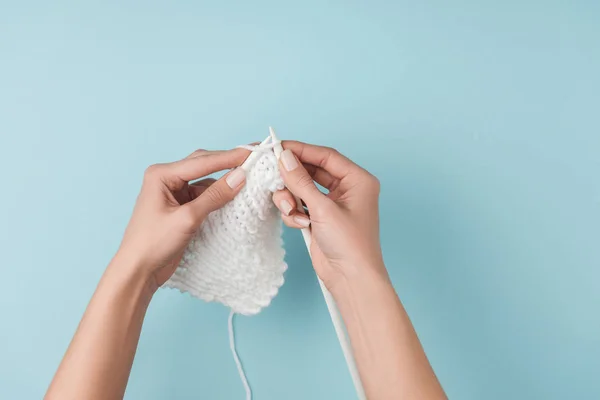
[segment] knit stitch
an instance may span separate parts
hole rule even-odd
[[[179,289],[205,301],[218,301],[231,308],[233,312],[248,315],[254,315],[270,304],[284,281],[283,275],[287,267],[284,258],[281,221],[280,216],[271,199],[273,192],[284,187],[278,168],[278,162],[270,147],[258,147],[259,153],[251,166],[243,165],[246,171],[246,184],[235,198],[222,208],[211,213],[203,223],[186,249],[182,261],[173,275],[163,286]]]

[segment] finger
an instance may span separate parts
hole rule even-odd
[[[250,153],[248,150],[240,149],[234,149],[223,151],[208,151],[204,154],[197,157],[188,158],[168,164],[163,164],[159,171],[162,173],[162,178],[168,181],[176,181],[177,185],[183,182],[188,182],[222,170],[237,167],[247,158]]]
[[[301,162],[311,164],[321,168],[336,178],[342,179],[353,171],[362,170],[362,168],[340,153],[336,150],[328,147],[319,146],[295,141],[283,141],[282,144],[285,149],[290,149],[297,157]]]
[[[181,207],[183,215],[196,227],[204,220],[209,213],[222,207],[234,198],[237,193],[241,190],[245,182],[245,171],[241,168],[236,168],[206,188],[197,198]]]
[[[283,215],[288,216],[299,211],[296,201],[294,197],[291,192],[287,189],[285,189],[276,191],[273,195],[273,202]]]
[[[211,185],[216,181],[216,179],[210,178],[206,178],[193,183],[189,184],[188,189],[190,200],[193,200],[199,196]]]
[[[284,215],[283,213],[281,217],[284,224],[289,227],[297,229],[308,228],[310,225],[310,219],[306,216],[297,212],[291,215]]]
[[[208,150],[204,149],[198,149],[186,157],[184,158],[186,159],[193,158],[204,154],[208,152]]]
[[[212,150],[198,149],[183,159],[185,159],[194,158],[210,154],[218,154],[224,152],[228,150]]]
[[[327,200],[325,196],[316,186],[312,178],[302,164],[298,160],[291,150],[287,149],[281,153],[280,160],[280,172],[286,186],[294,195],[304,200],[308,207],[311,208]]]
[[[340,179],[333,177],[330,173],[326,171],[322,168],[311,164],[307,164],[303,163],[304,166],[313,179],[313,180],[330,191],[334,191],[339,185]]]
[[[242,149],[234,149],[225,151],[208,151],[200,156],[181,160],[168,165],[167,172],[187,182],[222,170],[236,167],[242,163],[249,154],[248,150]]]
[[[292,228],[300,229],[310,226],[310,218],[305,214],[302,206],[297,206],[296,201],[292,193],[288,189],[285,189],[274,192],[273,196],[273,201],[281,213],[281,218],[286,225]],[[302,210],[298,208],[302,207]]]

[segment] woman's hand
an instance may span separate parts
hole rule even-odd
[[[333,149],[296,142],[284,142],[280,162],[281,173],[288,189],[274,194],[274,202],[281,211],[284,222],[291,227],[300,228],[311,227],[312,241],[310,250],[315,270],[334,297],[352,344],[353,352],[367,399],[447,399],[428,361],[408,316],[396,294],[390,281],[383,262],[379,238],[379,213],[378,209],[379,183],[375,177]],[[293,194],[301,198],[308,208],[310,219],[297,209]],[[323,194],[316,186],[314,180],[330,192]]]
[[[334,149],[292,141],[284,141],[280,162],[281,174],[288,189],[276,192],[273,197],[274,202],[282,213],[283,222],[290,227],[299,228],[311,227],[313,241],[310,250],[315,270],[321,279],[330,290],[340,281],[373,272],[387,280],[387,274],[383,264],[379,236],[379,213],[378,209],[379,181],[371,174],[348,159]],[[297,209],[293,194],[302,199],[308,209],[310,219]],[[314,180],[327,189],[329,194],[324,194],[316,187]]]
[[[238,193],[245,181],[245,172],[239,167],[218,180],[206,179],[190,184],[188,183],[212,173],[239,166],[248,154],[247,150],[237,149],[228,151],[209,151],[199,150],[182,160],[173,163],[153,165],[147,169],[139,196],[119,250],[104,274],[89,304],[72,341],[46,394],[46,399],[112,399],[123,398],[146,310],[154,293],[174,272],[188,243],[208,214],[224,205]]]
[[[248,151],[240,149],[225,151],[211,151],[199,150],[182,160],[172,163],[151,165],[146,171],[141,191],[116,258],[126,260],[125,264],[138,269],[147,280],[154,291],[164,283],[174,272],[188,243],[208,214],[221,207],[234,198],[245,182],[245,172],[240,168],[235,169],[218,180],[207,178],[191,184],[189,182],[221,170],[238,167],[248,155]]]

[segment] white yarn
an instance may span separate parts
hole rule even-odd
[[[229,339],[230,349],[232,353],[241,379],[246,393],[246,400],[252,400],[252,392],[250,387],[242,365],[236,350],[235,337],[233,321],[235,314],[232,309],[229,315],[228,321],[228,325]]]
[[[252,165],[243,164],[246,174],[246,184],[235,198],[222,208],[210,214],[193,238],[185,251],[182,261],[173,275],[163,286],[179,289],[205,301],[218,301],[231,308],[233,312],[248,315],[257,314],[263,308],[269,305],[284,282],[283,273],[288,268],[284,260],[284,254],[280,214],[272,202],[272,193],[285,187],[279,172],[277,160],[272,150],[274,143],[264,142],[259,146],[248,146],[256,153],[252,155]]]
[[[218,301],[231,308],[228,322],[229,344],[246,393],[246,400],[252,400],[252,392],[236,350],[233,321],[235,313],[254,315],[271,302],[284,282],[283,274],[287,268],[284,257],[280,214],[271,200],[273,192],[284,188],[273,149],[278,142],[267,139],[257,146],[239,146],[254,152],[241,167],[246,171],[246,183],[238,195],[224,207],[210,214],[190,242],[176,271],[164,286],[178,289],[206,301]]]

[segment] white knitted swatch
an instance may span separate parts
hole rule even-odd
[[[279,212],[275,207],[271,198],[274,191],[283,189],[284,185],[279,173],[277,160],[271,148],[256,147],[260,151],[252,165],[243,165],[246,170],[246,184],[235,198],[222,208],[210,214],[191,241],[177,270],[164,286],[178,289],[206,301],[218,301],[231,308],[233,312],[248,315],[257,314],[263,308],[269,305],[284,281],[283,275],[287,267],[284,258],[281,221]]]

